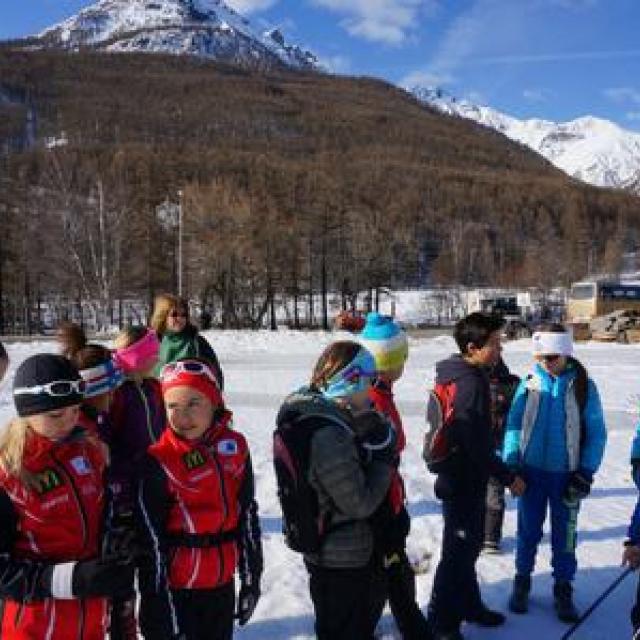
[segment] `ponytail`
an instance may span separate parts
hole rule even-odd
[[[17,417],[10,421],[0,436],[0,468],[5,474],[15,477],[19,479],[28,485],[33,486],[33,479],[23,466],[24,455],[29,429],[28,419]]]
[[[588,374],[586,369],[582,363],[571,355],[568,359],[568,363],[574,367],[576,371],[575,388],[575,396],[581,411],[583,411],[586,404],[588,389]]]

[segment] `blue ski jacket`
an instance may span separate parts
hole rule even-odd
[[[567,438],[567,393],[571,391],[576,375],[575,369],[569,366],[558,378],[551,375],[537,363],[532,374],[522,380],[516,391],[507,420],[503,450],[503,459],[511,467],[527,466],[551,472],[568,472],[572,470],[569,463],[569,444]],[[579,446],[577,468],[592,476],[600,466],[606,442],[606,431],[602,407],[595,383],[589,378],[586,404],[581,417],[585,432]],[[528,417],[534,424],[524,425],[528,396],[533,382],[539,393],[539,403],[535,415]],[[526,444],[522,438],[524,426],[526,430]]]

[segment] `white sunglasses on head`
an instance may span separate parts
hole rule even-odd
[[[38,395],[44,393],[53,397],[63,397],[75,394],[83,395],[86,388],[86,384],[84,380],[76,380],[74,381],[63,380],[59,381],[53,381],[49,383],[25,388],[17,388],[13,390],[13,395]]]

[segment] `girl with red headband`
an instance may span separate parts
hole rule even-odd
[[[232,415],[225,407],[214,371],[206,361],[189,358],[165,365],[160,376],[169,426],[140,463],[141,477],[138,492],[138,505],[142,540],[151,551],[140,571],[139,583],[141,595],[140,626],[145,640],[180,638],[187,640],[227,640],[232,638],[234,613],[241,626],[247,623],[260,597],[260,580],[263,564],[258,509],[254,496],[254,480],[249,450],[245,437],[231,429]],[[240,584],[237,609],[235,603],[234,575],[239,570]]]

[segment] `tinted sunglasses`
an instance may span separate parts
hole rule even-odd
[[[194,360],[187,360],[167,364],[161,369],[160,377],[162,381],[169,381],[184,373],[195,375],[202,375],[206,377],[219,388],[219,383],[209,367],[204,363]]]
[[[55,381],[42,385],[38,385],[31,387],[14,389],[13,395],[38,395],[44,393],[52,397],[63,397],[78,394],[83,395],[86,388],[86,384],[84,380],[78,380],[74,381]]]
[[[185,311],[181,311],[173,310],[167,315],[172,318],[187,318],[188,316],[187,312]]]
[[[557,354],[552,354],[554,355],[543,355],[542,358],[545,362],[550,364],[555,362],[561,358],[561,356]]]

